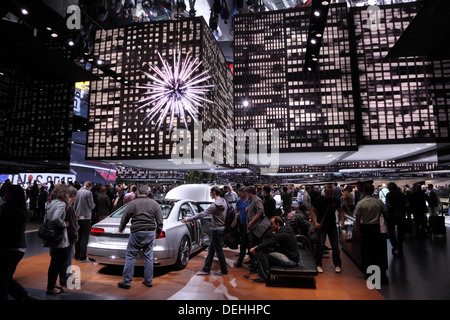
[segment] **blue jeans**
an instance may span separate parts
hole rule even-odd
[[[224,230],[212,230],[212,237],[210,245],[208,247],[208,252],[203,269],[206,272],[210,272],[214,257],[216,253],[219,261],[222,273],[227,274],[228,272],[226,261],[223,251]]]
[[[126,262],[124,267],[123,274],[124,284],[130,285],[134,274],[134,266],[136,258],[141,249],[143,250],[145,260],[144,265],[144,280],[147,285],[151,285],[153,277],[153,250],[155,239],[155,230],[151,231],[139,231],[131,233],[129,239],[126,254]]]

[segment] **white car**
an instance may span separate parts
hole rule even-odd
[[[208,207],[212,201],[210,194],[211,185],[183,185],[173,189],[167,193],[165,200],[155,200],[160,204],[163,214],[164,221],[161,233],[156,235],[154,250],[154,266],[161,266],[174,265],[181,270],[187,266],[190,256],[195,252],[203,249],[209,245],[211,233],[211,217],[207,217],[187,223],[181,221],[184,216],[192,216]],[[123,233],[117,232],[126,204],[103,220],[92,226],[87,249],[88,258],[92,261],[101,264],[124,265],[131,223],[128,223]],[[142,251],[138,255],[135,265],[144,266],[144,259]]]

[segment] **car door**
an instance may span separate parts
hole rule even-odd
[[[202,246],[208,246],[210,242],[211,236],[211,222],[212,218],[209,214],[207,216],[199,220],[200,224],[199,229],[200,238]],[[191,203],[192,206],[195,213],[201,212],[203,211],[211,205],[211,202],[198,202],[194,203]]]
[[[199,239],[199,234],[200,224],[199,220],[192,220],[194,221],[189,221],[186,225],[189,231],[191,239],[191,244],[194,245],[198,243]],[[179,219],[180,220],[184,218],[185,217],[192,217],[196,214],[195,213],[192,208],[189,204],[188,201],[180,206]]]

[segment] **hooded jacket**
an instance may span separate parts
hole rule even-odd
[[[225,222],[226,214],[228,207],[226,200],[222,198],[217,198],[207,209],[199,213],[194,216],[188,218],[188,221],[190,221],[203,218],[209,214],[211,214],[212,218],[212,230],[225,230]]]

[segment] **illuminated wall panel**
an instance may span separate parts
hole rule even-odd
[[[304,8],[281,11],[250,14],[235,16],[234,24],[235,28],[234,84],[235,94],[235,129],[277,129],[280,133],[280,150],[289,152],[319,149],[337,149],[348,150],[356,148],[356,130],[351,72],[351,60],[347,19],[347,9],[345,3],[331,6],[323,38],[323,44],[319,58],[319,71],[307,74],[303,72],[309,23],[309,8]],[[247,99],[251,102],[246,108],[242,102]]]
[[[136,24],[122,28],[97,31],[94,51],[105,64],[109,64],[113,70],[129,81],[130,85],[123,84],[97,70],[102,77],[100,81],[92,82],[87,150],[87,159],[135,159],[170,158],[173,146],[180,141],[171,141],[172,134],[169,130],[170,117],[166,118],[160,130],[156,131],[155,118],[148,126],[144,118],[150,107],[138,110],[138,102],[146,91],[135,87],[151,81],[141,71],[153,73],[148,66],[156,65],[161,69],[158,53],[172,64],[173,56],[180,48],[184,58],[188,52],[203,62],[198,71],[210,70],[211,78],[203,83],[216,85],[205,97],[215,104],[204,103],[197,120],[202,121],[203,131],[212,128],[218,129],[225,135],[225,130],[233,125],[232,99],[233,93],[231,72],[227,67],[223,54],[203,18],[193,18],[180,21],[166,21]],[[194,120],[187,116],[188,129],[194,137]],[[175,116],[174,129],[184,128],[183,120]],[[195,148],[201,147],[193,143],[190,151],[193,158]]]
[[[0,113],[1,117],[0,134],[0,159],[15,162],[45,160],[55,160],[66,161],[70,159],[72,125],[74,93],[74,83],[52,83],[32,79],[10,68],[2,78],[0,88]]]
[[[358,63],[361,101],[361,114],[363,143],[372,143],[402,141],[406,142],[435,140],[437,132],[437,125],[432,84],[433,76],[433,64],[425,58],[418,57],[398,58],[384,61],[385,56],[416,14],[420,4],[406,4],[383,6],[379,12],[380,22],[377,28],[367,28],[367,11],[363,8],[352,8],[354,14],[355,28],[355,33],[357,41],[357,59]]]

